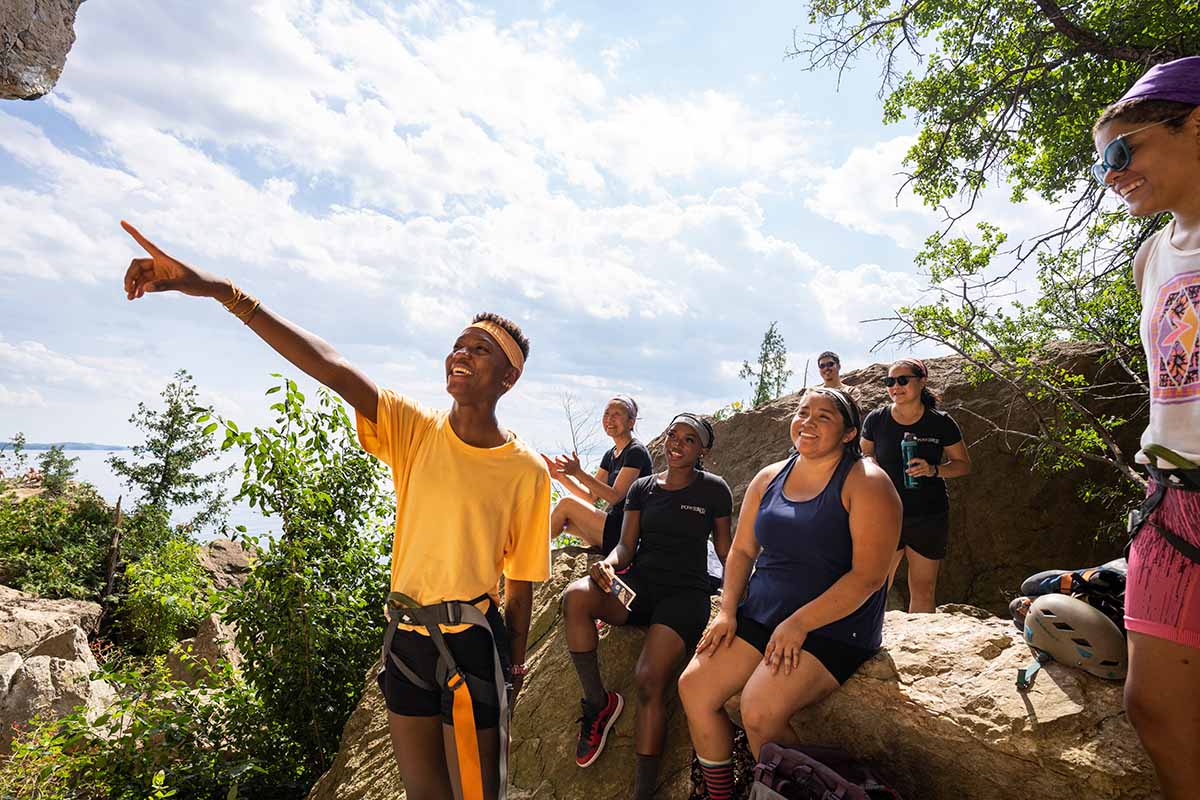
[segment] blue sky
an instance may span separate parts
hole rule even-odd
[[[418,3],[212,0],[206,3],[105,1],[80,6],[76,43],[55,93],[36,102],[0,103],[0,436],[23,430],[30,440],[137,441],[126,420],[138,401],[152,399],[178,367],[193,373],[205,399],[243,426],[267,420],[265,390],[286,365],[214,302],[165,295],[126,303],[119,284],[128,260],[141,254],[116,224],[124,216],[176,257],[226,275],[276,309],[327,338],[378,382],[434,405],[445,405],[441,360],[471,312],[493,309],[522,323],[534,346],[526,375],[501,406],[501,420],[545,450],[569,440],[560,401],[566,392],[590,409],[618,390],[639,398],[647,439],[680,409],[707,412],[749,394],[736,368],[756,353],[764,329],[778,319],[799,384],[806,360],[828,347],[840,351],[847,369],[896,355],[868,352],[885,328],[859,323],[918,297],[924,285],[911,260],[939,216],[897,192],[911,125],[882,126],[876,63],[867,59],[842,78],[783,59],[797,25],[805,33],[805,8],[793,3]],[[992,198],[988,217],[1017,235],[1041,229],[1052,210],[1036,202],[1017,209]]]

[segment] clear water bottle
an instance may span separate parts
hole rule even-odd
[[[901,443],[901,451],[903,466],[906,471],[912,458],[917,458],[918,442],[914,434],[910,432],[906,432],[903,437]],[[920,479],[905,472],[904,477],[904,487],[907,489],[915,489],[919,487],[920,483]]]

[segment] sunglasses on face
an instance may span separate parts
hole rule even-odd
[[[884,385],[889,388],[890,388],[897,384],[902,387],[907,386],[910,380],[915,380],[922,376],[910,375],[901,375],[893,377],[891,376],[883,378]]]
[[[825,362],[817,364],[820,369],[828,369],[833,368],[836,364],[836,362]]]
[[[1187,114],[1151,123],[1124,134],[1119,135],[1104,147],[1101,160],[1093,164],[1091,168],[1092,175],[1102,186],[1106,184],[1106,176],[1109,171],[1119,172],[1128,168],[1132,160],[1133,148],[1126,142],[1126,137],[1181,118]]]

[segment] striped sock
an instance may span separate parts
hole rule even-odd
[[[705,785],[705,793],[708,800],[732,800],[734,786],[733,763],[732,757],[723,761],[715,762],[698,757]]]

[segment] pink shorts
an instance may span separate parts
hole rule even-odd
[[[1176,642],[1191,647],[1200,648],[1200,565],[1190,560],[1166,541],[1154,527],[1159,524],[1165,525],[1177,535],[1200,547],[1200,493],[1171,488],[1136,537],[1130,552],[1125,600],[1125,621],[1128,630]],[[1147,493],[1155,488],[1152,481]]]

